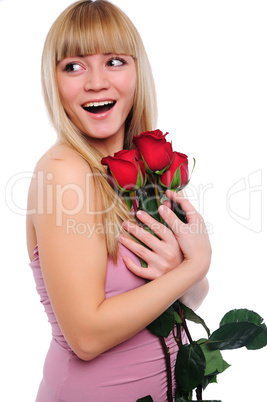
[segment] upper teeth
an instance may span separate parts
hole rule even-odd
[[[83,105],[85,107],[94,107],[103,106],[108,104],[112,104],[114,102],[112,101],[104,101],[100,102],[90,102]]]

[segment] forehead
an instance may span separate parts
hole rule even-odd
[[[127,22],[118,15],[107,14],[107,12],[94,10],[94,13],[83,10],[83,12],[77,12],[62,21],[56,41],[56,63],[67,57],[80,56],[104,53],[126,54],[136,58],[137,56],[137,46],[135,38],[131,28]]]

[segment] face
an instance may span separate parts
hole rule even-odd
[[[78,129],[84,133],[95,147],[104,153],[113,148],[115,152],[121,149],[123,145],[126,119],[132,107],[136,85],[136,69],[134,60],[131,56],[111,54],[95,54],[82,57],[68,57],[59,62],[57,66],[57,79],[60,96],[64,108],[70,119]]]

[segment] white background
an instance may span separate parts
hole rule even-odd
[[[266,109],[267,105],[267,16],[266,1],[254,0],[184,0],[114,0],[131,18],[141,33],[153,68],[159,101],[159,128],[170,133],[167,138],[173,142],[174,149],[196,158],[197,162],[188,195],[204,216],[208,226],[213,249],[213,259],[209,276],[211,292],[198,312],[206,321],[211,330],[216,329],[222,316],[230,309],[245,307],[256,311],[267,320],[266,285],[266,215],[262,207],[266,204],[266,146],[264,142],[267,131]],[[40,59],[45,36],[55,18],[72,1],[66,0],[1,0],[0,5],[0,74],[1,192],[1,288],[1,365],[3,369],[1,376],[0,398],[6,402],[33,402],[42,374],[42,366],[50,340],[50,328],[36,292],[26,250],[25,231],[25,211],[29,179],[37,160],[55,140],[56,135],[48,120],[42,101],[40,82]],[[226,372],[218,376],[219,384],[210,385],[204,394],[206,399],[220,399],[224,402],[248,402],[266,399],[266,368],[267,348],[253,352],[242,349],[223,353],[224,358],[232,365]],[[203,337],[204,332],[193,326],[191,331]]]

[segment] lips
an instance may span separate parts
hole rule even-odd
[[[108,101],[97,101],[85,103],[86,104],[82,105],[83,109],[90,113],[97,114],[101,114],[106,112],[113,108],[116,103],[116,101],[112,101],[106,100]]]

